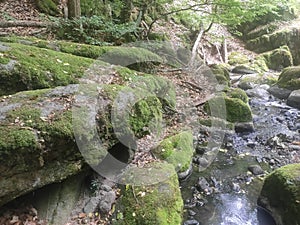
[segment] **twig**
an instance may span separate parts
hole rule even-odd
[[[134,186],[132,184],[132,188],[131,186],[132,190],[132,192],[135,200],[138,205],[139,203],[139,202],[137,198],[134,190]]]
[[[197,89],[195,91],[199,93],[202,93],[203,89],[195,84],[192,83],[187,81],[182,81],[182,83],[189,85],[195,89],[192,90]],[[190,87],[186,86],[184,86],[188,88]]]

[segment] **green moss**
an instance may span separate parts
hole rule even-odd
[[[36,149],[38,145],[36,136],[32,130],[29,130],[16,127],[0,127],[0,152],[1,154],[16,150],[25,150],[25,149],[30,151]]]
[[[38,89],[66,85],[72,83],[78,83],[77,78],[82,77],[85,71],[93,62],[93,60],[70,55],[49,50],[25,45],[14,43],[8,43],[7,45],[11,48],[10,51],[6,52],[7,56],[11,59],[16,60],[16,64],[9,72],[7,69],[3,70],[0,76],[4,83],[0,89],[0,93],[12,93],[18,91],[32,89]]]
[[[279,48],[269,52],[263,53],[262,55],[264,58],[266,62],[268,67],[275,70],[280,69],[294,65],[293,64],[293,58],[291,53],[289,47],[285,45]]]
[[[149,131],[147,131],[147,127],[151,129],[153,129],[157,132],[160,133],[162,129],[162,105],[158,98],[154,97],[148,97],[144,99],[137,102],[134,106],[129,119],[129,123],[131,127],[135,134],[139,134],[139,136],[143,136],[145,134],[149,133]]]
[[[157,157],[170,163],[177,169],[181,172],[185,171],[189,168],[194,151],[193,144],[193,137],[191,133],[186,131],[178,134],[165,139],[159,144],[157,148],[153,150],[153,152]]]
[[[182,215],[183,203],[180,192],[178,180],[177,176],[174,173],[174,167],[172,173],[170,173],[170,165],[158,164],[161,168],[160,173],[164,173],[167,172],[174,175],[167,177],[169,178],[157,184],[146,186],[136,186],[128,185],[122,190],[123,194],[120,200],[121,210],[122,216],[118,216],[118,220],[114,220],[113,224],[116,225],[154,225],[180,225],[182,222]],[[158,173],[157,176],[161,176]]]
[[[8,64],[10,61],[10,59],[6,57],[5,56],[4,54],[0,52],[0,64]]]
[[[226,95],[231,98],[236,98],[241,100],[246,103],[248,103],[249,99],[245,91],[239,88],[230,88],[225,91]]]
[[[257,56],[250,64],[250,68],[261,73],[265,72],[269,70],[268,66],[264,58],[260,56]]]
[[[72,111],[68,110],[70,111],[66,111],[61,114],[54,116],[50,123],[49,123],[45,126],[42,128],[43,132],[47,132],[47,135],[54,139],[57,138],[61,138],[65,140],[66,141],[73,140],[74,136],[73,132],[72,119]]]
[[[300,89],[300,66],[296,66],[298,67],[289,67],[284,69],[280,75],[278,81],[278,86],[292,90]]]
[[[38,9],[42,12],[50,15],[55,16],[59,14],[59,11],[57,5],[51,0],[37,0],[36,3],[38,7]]]
[[[210,127],[220,128],[225,129],[225,128],[231,130],[235,129],[234,128],[234,124],[229,122],[225,120],[219,119],[220,118],[208,117],[210,118],[205,118],[199,119],[199,123],[205,126]]]
[[[211,114],[211,108],[215,110],[217,109],[221,110],[220,115],[214,115],[217,116],[225,116],[226,120],[233,123],[236,122],[247,122],[252,121],[252,114],[250,106],[248,104],[237,98],[231,98],[222,96],[218,96],[209,100],[204,106],[204,110],[209,114]],[[223,102],[225,102],[225,109],[221,108],[220,109],[220,105],[221,107]],[[224,110],[224,114],[222,114],[222,110]]]
[[[217,81],[221,84],[223,84],[229,86],[230,86],[230,78],[229,71],[226,65],[220,64],[216,64],[212,66],[211,69],[213,73],[216,77]]]
[[[22,43],[27,45],[59,51],[70,54],[94,59],[99,59],[99,57],[104,61],[109,63],[122,65],[126,66],[134,63],[145,62],[162,62],[162,58],[150,51],[144,48],[133,47],[119,46],[99,46],[77,43],[65,41],[50,41],[29,37],[18,37],[13,36],[9,37],[2,37],[0,40],[8,42],[18,43]]]
[[[277,211],[272,212],[278,214],[275,216],[280,216],[282,220],[282,224],[287,224],[296,225],[300,223],[300,164],[291,164],[277,169],[269,175],[265,180],[261,195],[267,198],[271,207]]]
[[[130,80],[128,86],[114,85],[103,85],[102,87],[104,96],[114,102],[119,102],[115,107],[107,110],[117,110],[112,122],[111,121],[110,115],[99,115],[100,123],[104,125],[106,132],[112,134],[113,122],[118,134],[123,135],[128,134],[140,137],[146,134],[151,130],[159,133],[162,128],[162,115],[163,107],[167,106],[173,108],[176,100],[175,95],[175,91],[172,85],[166,80],[160,77],[153,76],[151,75],[137,76],[131,73],[129,76]],[[129,100],[128,96],[132,96]]]
[[[233,52],[229,54],[228,59],[228,63],[231,65],[236,65],[248,63],[249,61],[248,57],[240,52]]]
[[[15,123],[17,119],[19,121],[16,123],[21,123],[25,126],[35,126],[38,120],[39,122],[41,115],[41,110],[39,109],[33,108],[29,106],[24,106],[12,110],[8,112],[7,111],[6,118],[9,122],[14,123]]]

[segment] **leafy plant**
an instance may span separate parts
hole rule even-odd
[[[98,45],[108,45],[109,43],[118,44],[125,42],[134,40],[136,34],[139,30],[133,22],[131,23],[119,24],[113,21],[109,21],[99,16],[93,16],[91,17],[82,17],[78,19],[69,20],[67,19],[60,19],[56,21],[57,25],[53,28],[53,32],[56,34],[57,38],[66,39],[71,41],[84,43]]]

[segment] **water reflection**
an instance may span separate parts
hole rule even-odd
[[[210,222],[213,222],[209,225],[276,225],[273,218],[271,216],[264,208],[258,207],[254,204],[249,201],[245,195],[222,194],[216,198],[216,211],[214,214],[214,218],[211,218]]]
[[[221,194],[219,200],[220,201],[218,205],[217,206],[221,219],[221,223],[214,225],[242,225],[240,224],[247,225],[258,225],[257,212],[255,206],[250,203],[245,196],[240,196],[229,194]]]

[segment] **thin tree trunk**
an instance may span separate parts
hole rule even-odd
[[[189,63],[189,67],[194,68],[195,64],[195,60],[197,55],[197,50],[199,46],[201,39],[203,35],[204,31],[203,27],[201,25],[201,28],[199,32],[196,40],[193,46],[192,51],[191,59]]]
[[[228,54],[227,45],[227,41],[225,37],[222,44],[222,56],[224,63],[228,63]]]
[[[68,0],[68,15],[69,19],[79,18],[81,15],[81,13],[80,0]]]

